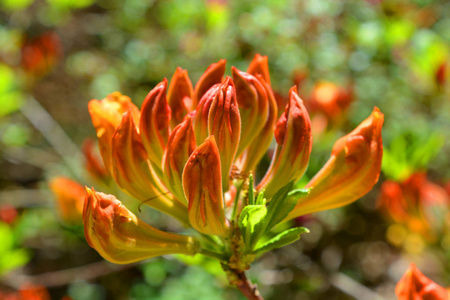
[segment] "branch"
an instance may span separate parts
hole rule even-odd
[[[239,281],[235,284],[238,288],[247,299],[252,300],[264,300],[264,299],[260,294],[257,288],[257,286],[252,284],[250,280],[246,278],[245,272],[231,269],[231,270],[239,279]]]

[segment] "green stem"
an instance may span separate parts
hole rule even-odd
[[[233,209],[231,217],[231,220],[234,220],[236,217],[237,212],[239,204],[240,193],[244,184],[245,180],[239,185],[239,186],[236,193],[233,205]]]

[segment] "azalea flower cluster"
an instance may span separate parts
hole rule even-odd
[[[147,205],[175,218],[188,229],[189,235],[164,232],[142,221],[114,196],[88,189],[83,212],[84,229],[87,242],[106,259],[116,263],[129,263],[164,254],[202,254],[221,260],[225,269],[242,271],[249,268],[249,264],[257,254],[294,242],[307,229],[293,228],[274,235],[270,230],[278,224],[306,214],[347,205],[369,192],[378,179],[381,163],[383,114],[377,109],[352,132],[338,140],[333,147],[330,159],[305,188],[297,189],[294,185],[304,174],[310,158],[312,144],[311,123],[308,113],[294,86],[290,89],[288,102],[283,112],[279,114],[270,81],[267,57],[256,55],[246,72],[231,67],[232,76],[224,76],[227,62],[223,60],[211,65],[200,78],[194,87],[186,70],[178,68],[169,82],[165,79],[150,91],[140,109],[128,97],[116,92],[101,100],[90,100],[89,111],[98,136],[100,151],[107,171],[122,190]],[[255,170],[271,144],[275,145],[270,166],[259,181]]]

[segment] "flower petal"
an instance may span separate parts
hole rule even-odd
[[[266,56],[261,56],[260,54],[256,54],[254,58],[250,64],[247,70],[247,74],[248,73],[255,76],[259,74],[263,77],[264,81],[271,85],[269,72],[268,61],[268,57]]]
[[[239,110],[236,98],[236,94],[232,79],[228,76],[220,86],[211,104],[208,119],[209,136],[213,135],[218,146],[222,171],[222,183],[224,191],[228,189],[229,177],[231,169],[238,147],[240,138],[241,124]]]
[[[278,121],[275,132],[275,136],[277,145],[271,164],[266,174],[257,187],[257,190],[265,189],[265,194],[269,199],[281,188],[292,181],[297,181],[304,173],[308,164],[312,145],[311,122],[307,111],[302,101],[297,94],[296,87],[292,87],[290,91],[289,101],[284,112]]]
[[[85,197],[85,191],[84,187],[77,182],[65,177],[54,177],[49,183],[50,188],[55,196],[57,201],[59,210],[61,217],[65,222],[72,223],[81,223],[82,219],[83,204]]]
[[[268,96],[266,90],[261,82],[254,76],[244,72],[239,71],[236,67],[232,67],[233,78],[236,91],[236,97],[239,109],[241,124],[241,133],[239,145],[237,152],[238,157],[242,153],[245,148],[257,137],[264,126],[268,116]]]
[[[105,165],[108,171],[111,175],[111,141],[115,130],[122,120],[122,114],[130,110],[133,118],[136,122],[138,121],[140,116],[139,109],[132,103],[130,98],[119,93],[119,92],[115,92],[108,95],[105,99],[99,100],[94,99],[90,101],[88,106],[93,124],[97,132],[97,136],[99,140],[99,147]]]
[[[192,84],[189,78],[187,70],[184,70],[178,67],[171,79],[168,91],[168,103],[171,109],[171,127],[173,128],[177,125],[183,121],[184,116],[193,110],[197,105]]]
[[[84,206],[83,216],[85,237],[89,245],[96,250],[107,260],[115,263],[122,264],[130,263],[156,256],[170,254],[184,254],[195,255],[199,250],[199,244],[193,237],[167,233],[159,230],[145,223],[139,219],[132,213],[116,198],[112,195],[103,194],[87,188],[87,194]]]
[[[276,102],[275,97],[271,88],[269,84],[265,82],[262,76],[258,74],[257,76],[258,80],[262,83],[266,91],[268,98],[268,113],[267,118],[262,129],[256,136],[252,143],[248,146],[235,162],[236,166],[242,171],[255,171],[256,167],[258,163],[265,154],[270,145],[273,138],[273,134],[276,127],[278,111]]]
[[[195,87],[195,94],[198,102],[208,90],[214,85],[222,82],[223,76],[225,72],[226,60],[222,59],[216,63],[211,64],[200,78],[197,83]]]
[[[444,300],[449,300],[449,292],[444,288],[438,285],[434,282],[428,278],[423,275],[417,267],[413,264],[411,264],[409,269],[406,271],[401,279],[397,284],[395,289],[395,293],[398,299],[399,300],[413,300],[417,299]]]
[[[122,122],[118,127],[113,138],[113,158],[112,162],[113,172],[113,177],[119,187],[128,193],[152,207],[175,217],[185,224],[187,223],[187,216],[186,206],[172,197],[172,196],[157,178],[150,164],[148,156],[143,145],[135,124],[129,113],[125,113]]]
[[[181,201],[186,201],[182,185],[182,176],[185,165],[189,157],[196,148],[196,144],[194,132],[192,125],[192,115],[187,115],[183,122],[174,128],[170,136],[164,155],[162,165],[164,178],[166,185],[173,194]]]
[[[380,172],[383,149],[381,132],[384,116],[376,107],[371,115],[349,134],[339,139],[334,145],[331,156],[326,164],[306,186],[307,188],[312,187],[310,194],[299,201],[295,209],[289,214],[288,219],[322,210],[330,209],[346,205],[358,199],[370,191],[377,181]]]
[[[184,192],[188,201],[189,219],[191,226],[198,231],[205,234],[225,235],[229,226],[224,213],[224,205],[222,189],[221,167],[219,150],[216,144],[214,136],[210,136],[205,142],[196,148],[189,158],[184,169],[183,176],[183,184]]]
[[[171,109],[167,102],[166,94],[167,86],[167,79],[165,79],[150,91],[142,105],[139,126],[143,144],[148,153],[151,162],[161,170],[161,162],[165,147],[167,143],[169,135],[169,127],[171,116]]]

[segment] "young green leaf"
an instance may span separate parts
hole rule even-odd
[[[264,223],[263,221],[267,213],[267,208],[263,205],[247,205],[241,212],[238,225],[244,240],[245,244],[251,249],[261,235],[264,228]]]
[[[282,232],[259,247],[256,248],[253,253],[258,254],[279,248],[292,243],[300,239],[301,234],[310,232],[307,228],[303,227],[295,227],[297,228],[292,228]]]
[[[268,211],[267,216],[265,221],[266,225],[265,231],[267,231],[280,222],[284,219],[295,206],[297,202],[298,198],[296,197],[289,197],[289,193],[295,183],[291,182],[281,189],[275,194],[271,200],[268,205]]]

